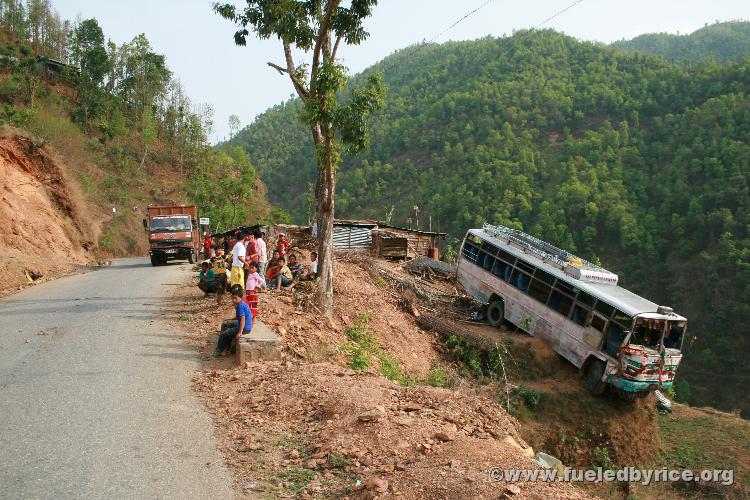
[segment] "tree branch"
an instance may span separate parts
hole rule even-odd
[[[338,35],[334,44],[334,45],[331,56],[331,61],[335,61],[336,57],[336,54],[342,39],[342,35]]]
[[[284,53],[287,66],[285,69],[279,66],[269,62],[267,64],[277,70],[281,74],[286,73],[288,74],[299,97],[303,99],[307,98],[308,94],[308,90],[305,86],[304,83],[299,81],[296,74],[296,68],[293,61],[290,44],[287,42],[283,42]]]
[[[334,10],[337,5],[339,0],[328,0],[326,12],[320,26],[313,54],[311,74],[311,82],[315,82],[317,76],[321,50],[323,44],[326,38],[332,15]]]

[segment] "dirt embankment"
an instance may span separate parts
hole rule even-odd
[[[97,227],[88,208],[74,185],[67,178],[61,164],[46,148],[23,136],[16,134],[0,136],[0,218],[4,223],[0,233],[0,293],[15,290],[26,284],[68,273],[78,266],[94,263],[97,259],[93,252]]]

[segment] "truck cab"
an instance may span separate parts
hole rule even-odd
[[[143,220],[144,226],[149,238],[149,254],[152,266],[164,265],[169,260],[179,260],[184,259],[191,263],[197,262],[200,245],[200,236],[197,218],[197,211],[195,206],[178,205],[180,206],[148,206],[148,218]]]

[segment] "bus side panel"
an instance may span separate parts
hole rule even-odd
[[[544,305],[487,271],[461,258],[457,271],[458,280],[470,294],[485,305],[492,295],[498,295],[505,300],[505,318],[520,329],[534,336],[539,336],[557,352],[577,367],[581,367],[588,355],[596,351],[583,341],[583,328],[559,314],[552,312]]]

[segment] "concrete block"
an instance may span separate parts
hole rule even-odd
[[[253,324],[253,328],[250,335],[243,335],[240,340],[236,354],[239,363],[243,364],[250,361],[277,361],[281,359],[280,338],[269,328],[259,320],[256,319]]]

